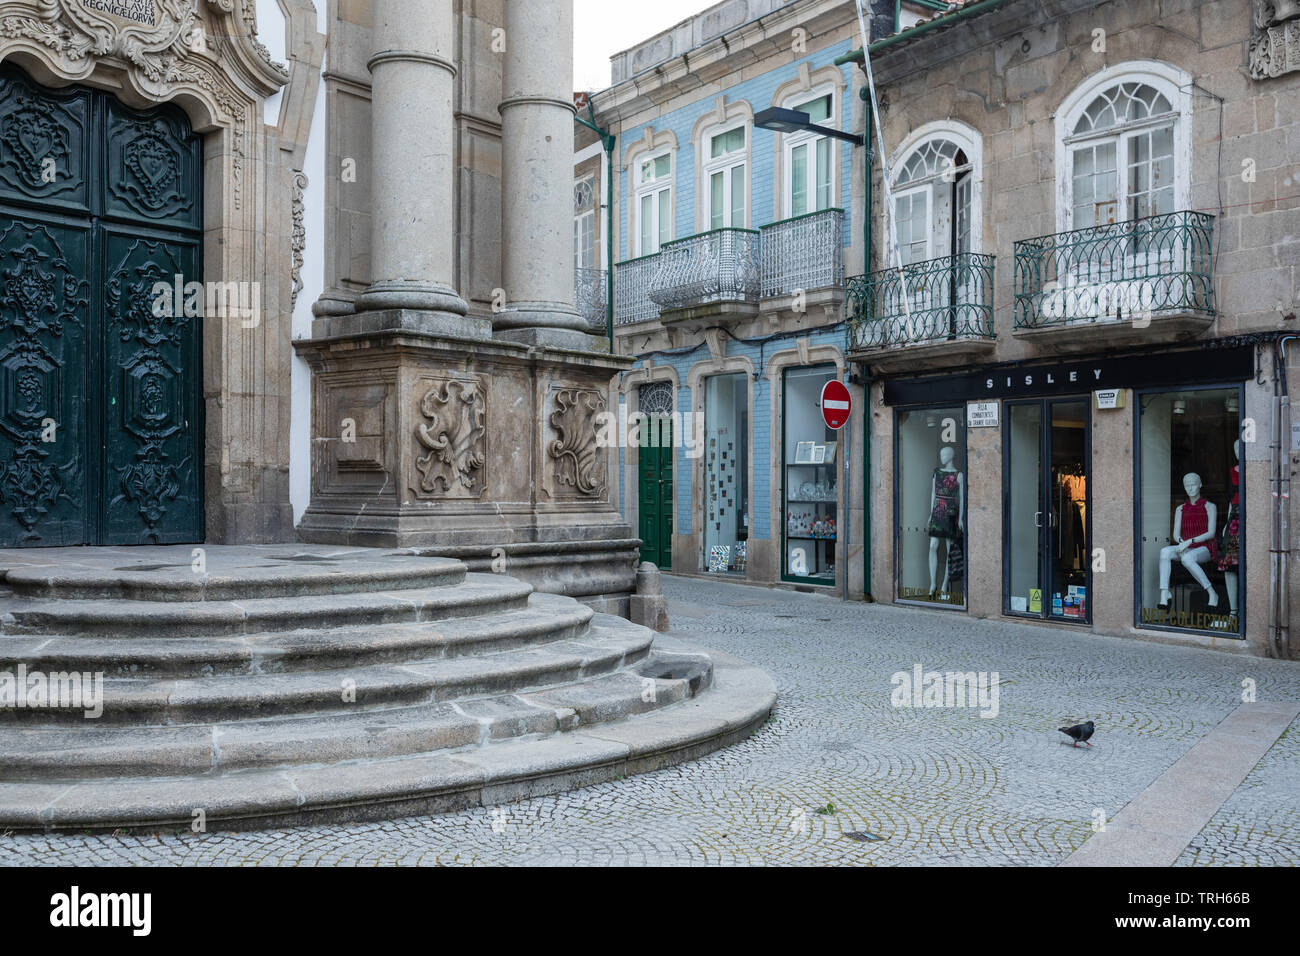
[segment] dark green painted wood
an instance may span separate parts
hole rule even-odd
[[[641,560],[655,563],[662,570],[671,570],[673,495],[673,447],[642,447],[638,449],[639,459],[639,531],[642,539]]]
[[[145,114],[124,107],[104,92],[44,90],[10,66],[0,73],[0,546],[183,543],[203,540],[200,315],[204,293],[185,299],[184,285],[201,278],[200,142],[181,112],[167,107]]]

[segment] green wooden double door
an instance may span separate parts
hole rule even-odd
[[[642,540],[641,560],[653,562],[662,570],[671,570],[673,491],[673,447],[645,447],[638,448],[639,462],[639,483],[638,494],[639,532]]]
[[[205,296],[184,286],[201,278],[201,147],[183,114],[169,107],[138,113],[106,93],[77,88],[56,91],[43,88],[12,67],[0,69],[0,547],[189,543],[203,540],[200,313]]]

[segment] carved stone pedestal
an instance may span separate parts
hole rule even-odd
[[[502,572],[528,581],[542,590],[577,597],[611,612],[627,614],[627,597],[634,590],[638,542],[620,515],[614,497],[618,449],[596,447],[597,416],[615,400],[610,380],[633,359],[590,352],[565,351],[496,340],[438,334],[408,320],[393,328],[326,335],[294,343],[313,371],[312,501],[299,527],[299,536],[309,542],[418,549],[421,553],[457,557],[475,570]]]

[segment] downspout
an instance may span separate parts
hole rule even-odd
[[[871,462],[872,420],[871,397],[872,385],[869,366],[865,362],[862,366],[863,390],[863,547],[863,577],[864,601],[872,601],[872,539]],[[862,269],[864,276],[870,273],[871,255],[871,214],[873,202],[872,186],[873,128],[868,91],[864,86],[859,94],[864,104],[864,205],[862,229],[863,261]]]
[[[606,227],[607,321],[607,332],[610,354],[615,353],[614,336],[614,253],[613,202],[614,195],[613,172],[614,152],[616,137],[596,124],[595,120],[593,99],[588,97],[588,106],[590,121],[575,115],[576,121],[593,130],[600,137],[605,153],[605,179],[607,190]]]
[[[861,376],[863,383],[863,450],[862,463],[863,481],[862,485],[863,503],[863,583],[864,601],[872,602],[872,504],[870,496],[871,450],[871,380],[868,366],[861,364]],[[862,219],[863,275],[869,273],[871,260],[871,237],[873,130],[870,102],[867,88],[863,86],[858,93],[864,105],[864,198]],[[861,61],[860,51],[851,51],[833,60],[835,66]]]
[[[1290,473],[1289,450],[1285,444],[1290,438],[1290,410],[1286,356],[1286,342],[1295,336],[1285,336],[1274,343],[1275,379],[1275,390],[1278,396],[1275,414],[1277,438],[1277,488],[1278,496],[1275,508],[1277,535],[1276,551],[1274,555],[1276,568],[1276,625],[1273,635],[1275,655],[1281,659],[1290,659],[1289,614],[1289,560],[1290,554],[1289,505],[1289,477]]]

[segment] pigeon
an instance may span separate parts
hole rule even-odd
[[[1093,746],[1088,741],[1094,732],[1095,726],[1093,720],[1087,722],[1059,728],[1059,731],[1072,738],[1072,746],[1076,748],[1079,742],[1083,742],[1089,747]]]

